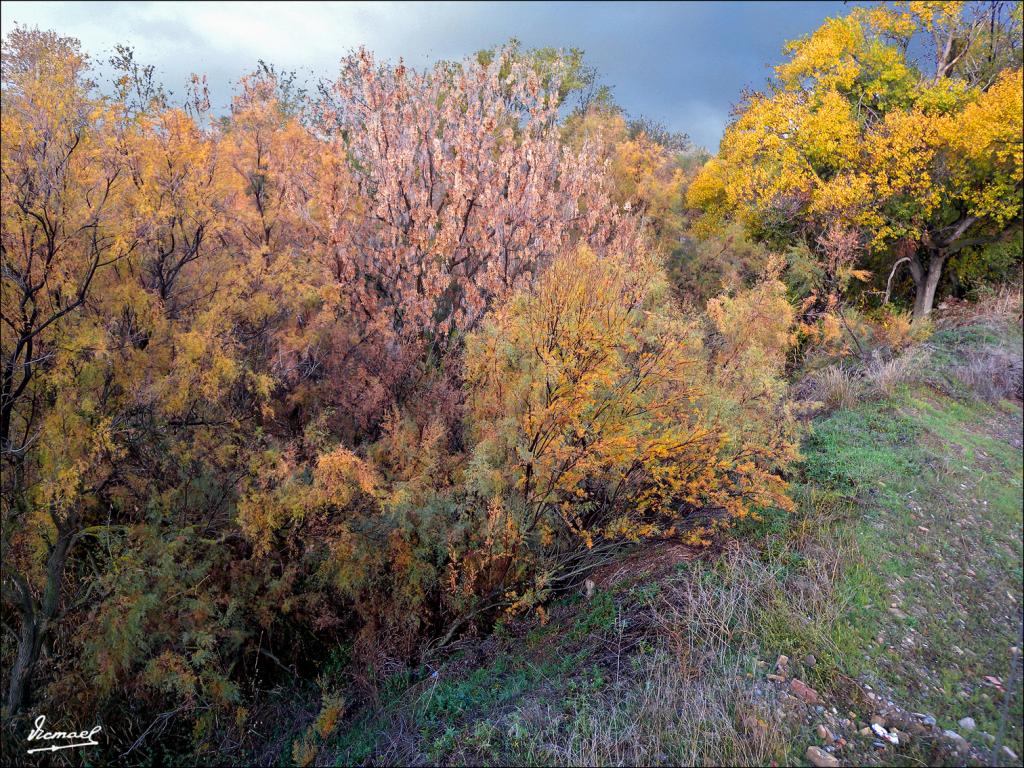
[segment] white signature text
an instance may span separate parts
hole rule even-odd
[[[78,732],[72,731],[57,731],[49,732],[45,730],[46,722],[46,715],[41,715],[36,718],[33,729],[28,736],[28,741],[69,741],[73,743],[59,744],[55,743],[47,746],[42,746],[28,749],[26,753],[31,754],[39,752],[53,752],[63,749],[91,746],[98,746],[98,742],[94,738],[103,728],[99,725],[94,726],[91,730]]]

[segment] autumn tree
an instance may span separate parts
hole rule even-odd
[[[44,33],[16,30],[4,45],[3,243],[4,459],[4,604],[18,615],[19,637],[4,708],[12,716],[24,704],[39,652],[60,632],[60,641],[80,649],[90,643],[65,618],[89,606],[89,596],[115,596],[101,608],[118,606],[142,623],[141,596],[113,578],[131,571],[108,570],[111,559],[173,563],[153,553],[172,529],[182,542],[224,528],[238,470],[254,442],[252,428],[262,414],[272,381],[265,367],[254,363],[238,308],[253,296],[236,276],[236,260],[226,245],[232,189],[215,136],[188,114],[133,84],[140,72],[124,53],[125,72],[112,99],[95,96],[75,43]],[[55,673],[36,680],[58,684]]]
[[[68,550],[81,535],[77,490],[103,479],[90,475],[91,464],[108,449],[109,423],[87,426],[87,442],[77,445],[71,433],[63,439],[59,433],[74,426],[57,422],[48,410],[56,394],[52,376],[75,377],[74,356],[91,354],[89,339],[77,333],[101,278],[136,248],[139,237],[123,204],[129,180],[118,158],[110,125],[115,118],[93,94],[85,57],[74,40],[16,27],[3,42],[2,99],[2,313],[2,390],[0,394],[0,449],[3,465],[4,599],[17,607],[20,623],[17,653],[10,674],[4,709],[10,714],[22,705],[35,661],[58,610]],[[37,558],[25,557],[23,532],[34,530],[42,550]]]
[[[221,121],[216,138],[220,158],[225,207],[219,246],[222,289],[220,303],[249,366],[274,392],[275,407],[261,419],[271,429],[281,434],[303,427],[318,406],[331,403],[336,381],[330,381],[331,359],[350,355],[350,329],[340,307],[340,289],[334,259],[326,252],[332,228],[344,226],[354,193],[343,157],[334,157],[310,126],[302,101],[294,92],[290,76],[266,66],[242,79],[227,118]]]
[[[552,257],[579,240],[602,249],[610,240],[629,236],[621,217],[609,201],[595,145],[588,143],[573,152],[559,143],[557,90],[546,89],[534,68],[503,53],[488,63],[440,64],[426,73],[378,63],[364,50],[345,59],[323,114],[336,156],[348,158],[360,208],[354,219],[334,221],[325,245],[337,279],[343,287],[343,313],[355,325],[347,379],[362,384],[345,405],[365,423],[378,420],[423,359],[442,359],[461,333],[479,321],[493,298],[527,285]]]
[[[782,248],[800,241],[823,258],[822,235],[838,225],[855,230],[864,253],[881,261],[883,279],[902,263],[908,264],[915,286],[914,316],[928,316],[947,260],[968,247],[996,239],[1020,217],[1022,184],[1021,131],[1020,6],[996,2],[980,4],[912,2],[855,11],[844,18],[830,19],[812,35],[787,45],[788,60],[777,67],[768,92],[750,94],[727,129],[718,156],[707,163],[688,191],[688,201],[712,220],[734,215],[758,238]]]
[[[301,462],[318,450],[296,436],[317,419],[302,412],[299,403],[313,406],[319,370],[330,351],[337,295],[330,273],[316,257],[316,226],[309,220],[308,197],[321,194],[324,207],[333,199],[319,185],[324,152],[289,100],[277,73],[265,68],[244,79],[226,120],[214,119],[193,101],[189,111],[157,102],[142,110],[128,108],[124,159],[133,179],[130,206],[145,236],[136,253],[123,264],[110,297],[95,310],[110,352],[111,376],[119,396],[104,403],[112,417],[126,422],[104,495],[81,500],[108,513],[91,528],[103,540],[103,551],[88,553],[98,564],[94,585],[104,599],[85,615],[67,642],[81,654],[82,664],[51,683],[48,692],[53,699],[74,693],[78,706],[89,709],[126,695],[146,704],[170,699],[201,728],[239,700],[239,681],[230,674],[239,656],[281,667],[302,651],[287,628],[301,621],[326,621],[330,612],[321,588],[306,583],[308,561],[284,545],[272,560],[252,556],[258,548],[245,537],[243,498],[258,474],[269,483],[277,479],[277,451]],[[291,504],[309,500],[293,484]]]

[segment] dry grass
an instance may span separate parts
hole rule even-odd
[[[1018,351],[1012,352],[1004,348],[992,346],[986,346],[968,352],[966,362],[956,367],[954,371],[955,377],[978,397],[988,402],[997,402],[1004,398],[1012,398],[1021,399],[1024,394],[1024,361]]]
[[[616,623],[604,665],[613,676],[609,685],[594,693],[559,702],[536,699],[518,710],[511,722],[512,735],[529,734],[526,761],[561,765],[768,764],[785,752],[785,732],[775,720],[771,691],[760,689],[749,675],[755,655],[738,653],[737,639],[751,636],[759,609],[768,604],[774,581],[766,570],[741,554],[730,552],[722,566],[723,578],[707,578],[701,569],[680,580],[669,583],[643,609]],[[627,651],[638,646],[651,649],[635,656]]]
[[[849,370],[839,364],[830,366],[815,373],[812,381],[815,398],[821,402],[830,410],[844,409],[852,407],[856,404],[860,390],[859,382],[854,378]]]
[[[942,309],[938,316],[938,325],[942,328],[950,328],[977,325],[1000,329],[1013,322],[1020,323],[1024,312],[1024,298],[1022,298],[1022,284],[1005,285],[992,289],[988,289],[980,293],[976,301],[948,300],[943,302]]]
[[[767,692],[762,696],[745,677],[745,670],[736,664],[727,669],[718,668],[697,679],[688,679],[679,673],[673,655],[661,649],[642,659],[642,667],[608,693],[579,703],[570,710],[537,702],[530,708],[520,711],[519,725],[543,744],[535,755],[542,764],[569,765],[768,765],[786,752],[786,732],[775,719],[774,708]],[[739,722],[734,714],[743,713]]]
[[[841,363],[829,366],[809,376],[797,390],[796,396],[820,402],[828,410],[839,410],[852,408],[865,397],[891,397],[901,385],[908,384],[919,378],[927,365],[929,356],[925,346],[914,347],[900,355],[890,358],[883,357],[876,349],[872,361],[861,367],[847,367]]]
[[[658,596],[620,625],[611,645],[613,680],[603,691],[578,699],[570,709],[538,701],[520,709],[516,727],[524,727],[538,747],[522,757],[541,763],[563,765],[767,765],[784,759],[793,734],[776,697],[776,689],[759,682],[758,659],[774,655],[779,649],[763,647],[775,632],[819,636],[817,624],[833,620],[839,607],[834,595],[837,555],[815,550],[818,567],[806,570],[798,583],[784,584],[780,568],[742,547],[727,551],[713,570],[701,564],[683,577],[662,582]],[[619,649],[642,647],[645,642],[654,650],[631,656]]]
[[[878,395],[885,397],[891,397],[899,386],[913,381],[927,363],[927,351],[918,348],[888,360],[877,358],[872,362],[865,373],[865,380],[871,389]]]
[[[990,320],[1005,321],[1015,318],[1020,319],[1024,305],[1024,296],[1022,296],[1022,284],[1015,285],[1004,285],[996,289],[981,295],[974,305],[975,316],[980,320]]]

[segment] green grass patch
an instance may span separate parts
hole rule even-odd
[[[1022,463],[1020,447],[1011,438],[1020,431],[1021,407],[1004,401],[997,408],[980,401],[965,401],[921,384],[890,400],[860,405],[818,421],[804,444],[804,480],[811,489],[823,489],[850,499],[860,513],[838,524],[831,533],[839,538],[850,537],[853,547],[837,589],[846,608],[830,631],[837,664],[845,673],[874,679],[895,693],[906,707],[934,713],[942,726],[955,728],[957,719],[969,715],[978,722],[978,731],[967,736],[983,741],[978,732],[996,733],[1002,694],[984,681],[987,675],[1007,680],[1011,647],[1019,644],[1022,567]],[[961,345],[998,342],[985,329],[938,336],[938,347],[952,359]],[[1018,694],[1010,718],[1008,743],[1020,753],[1022,700]]]

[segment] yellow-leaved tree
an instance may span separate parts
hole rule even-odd
[[[930,314],[945,263],[964,249],[996,240],[1019,223],[1024,166],[1022,155],[1021,7],[1018,3],[906,2],[872,8],[856,8],[846,17],[830,19],[811,35],[787,45],[788,60],[777,67],[768,91],[750,95],[726,131],[718,155],[707,163],[688,191],[688,202],[712,224],[729,217],[741,220],[755,237],[781,247],[801,242],[827,260],[829,233],[842,229],[855,236],[862,266],[878,264],[882,280],[906,262],[915,284],[914,315],[920,318]],[[911,54],[920,49],[927,53],[922,59]]]
[[[117,117],[93,92],[86,59],[73,39],[17,28],[4,39],[2,74],[2,248],[2,388],[0,392],[0,457],[2,464],[3,595],[20,615],[17,651],[11,667],[4,709],[14,712],[25,699],[32,669],[58,612],[68,551],[83,532],[80,496],[104,483],[103,459],[115,451],[113,434],[119,427],[102,410],[102,379],[96,380],[94,362],[108,356],[103,334],[86,320],[90,301],[114,266],[132,252],[139,241],[124,203],[130,180],[118,161],[113,126]],[[80,401],[65,394],[80,387],[91,394]]]

